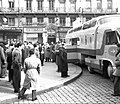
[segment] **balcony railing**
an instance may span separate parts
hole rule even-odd
[[[7,12],[5,13],[10,12],[18,12],[19,10],[19,8],[10,8],[0,7],[0,12]]]
[[[6,8],[0,7],[0,13],[117,13],[117,11],[118,13],[117,8],[113,9],[108,9],[104,8],[100,9],[94,8],[83,8],[75,9],[75,7],[70,8],[60,7],[52,8],[54,9],[50,10],[49,7],[46,7],[41,10],[39,10],[35,8],[30,10],[26,10],[25,8]]]

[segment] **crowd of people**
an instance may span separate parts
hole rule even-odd
[[[32,101],[36,100],[37,99],[36,94],[37,76],[40,72],[41,67],[44,65],[44,62],[55,62],[57,66],[56,72],[60,72],[62,77],[64,78],[69,77],[68,72],[67,53],[63,43],[58,41],[57,43],[50,42],[52,43],[50,44],[47,43],[45,44],[37,42],[33,44],[30,42],[24,41],[23,43],[19,43],[15,42],[7,44],[3,42],[0,42],[0,78],[6,78],[4,77],[8,76],[8,81],[13,85],[14,93],[19,93],[18,95],[18,99],[22,99],[24,96],[25,91],[31,87],[32,87]],[[114,93],[111,95],[116,96],[120,96],[120,70],[120,62],[119,58],[120,52],[120,44],[117,44],[118,48],[118,52],[116,55],[116,63],[115,63],[117,68],[113,74],[115,78],[114,83]],[[20,91],[21,84],[20,86],[21,80],[21,71],[23,70],[26,76],[25,77],[23,85],[23,87]]]
[[[30,87],[32,87],[33,88],[32,93],[32,99],[33,101],[37,99],[36,96],[36,86],[37,78],[35,73],[39,74],[41,72],[39,72],[41,68],[44,64],[44,62],[55,62],[58,67],[59,68],[55,70],[58,72],[61,72],[61,77],[65,78],[69,76],[67,72],[68,72],[67,58],[67,53],[64,47],[64,43],[60,42],[55,43],[51,42],[51,44],[46,43],[46,44],[41,43],[37,42],[33,44],[30,42],[25,41],[22,43],[14,42],[6,44],[3,42],[4,43],[0,43],[0,78],[6,78],[4,77],[8,76],[8,81],[13,85],[14,91],[15,93],[19,93],[18,95],[18,99],[22,98],[26,90]],[[21,75],[21,72],[23,69],[26,75],[24,81],[23,87],[20,92]],[[36,70],[29,70],[31,69],[38,69]],[[34,82],[33,80],[34,78]]]

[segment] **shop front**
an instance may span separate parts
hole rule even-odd
[[[27,27],[25,28],[24,26],[24,28],[23,35],[24,33],[23,37],[24,41],[26,41],[34,43],[39,42],[39,43],[43,43],[43,35],[44,31],[43,33],[43,28],[35,27]]]
[[[0,41],[9,42],[22,42],[23,41],[22,34],[22,30],[20,29],[0,29]]]
[[[48,36],[47,41],[50,45],[52,43],[50,42],[56,43],[56,34],[52,33],[51,35],[49,32]]]

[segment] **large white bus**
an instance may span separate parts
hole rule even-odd
[[[115,61],[115,55],[117,51],[117,47],[116,44],[119,43],[120,43],[120,15],[104,15],[106,16],[102,16],[94,18],[88,21],[76,28],[69,30],[66,36],[66,47],[68,58],[68,62],[75,62],[83,64],[85,64],[88,66],[88,70],[92,73],[95,71],[99,71],[100,72],[106,77],[108,77],[109,76],[112,80],[113,78],[112,74],[115,68],[116,68],[114,63]]]

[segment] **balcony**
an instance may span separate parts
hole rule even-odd
[[[15,13],[19,11],[19,8],[10,8],[0,7],[0,14],[1,12],[4,13],[12,13],[10,12]]]
[[[86,13],[95,13],[93,14],[98,13],[117,13],[117,11],[118,13],[117,8],[112,9],[100,8],[102,9],[92,8],[83,8],[83,11],[81,12]]]
[[[39,10],[35,8],[30,10],[26,10],[26,8],[5,8],[1,7],[0,10],[0,14],[4,14],[3,13],[7,14],[14,13],[14,14],[17,13],[117,13],[117,8],[113,9],[108,9],[104,8],[100,9],[94,8],[82,8],[76,9],[75,7],[67,8],[63,7],[62,9],[62,7],[58,7],[52,8],[52,10],[49,9],[49,7],[46,7],[41,10]]]

